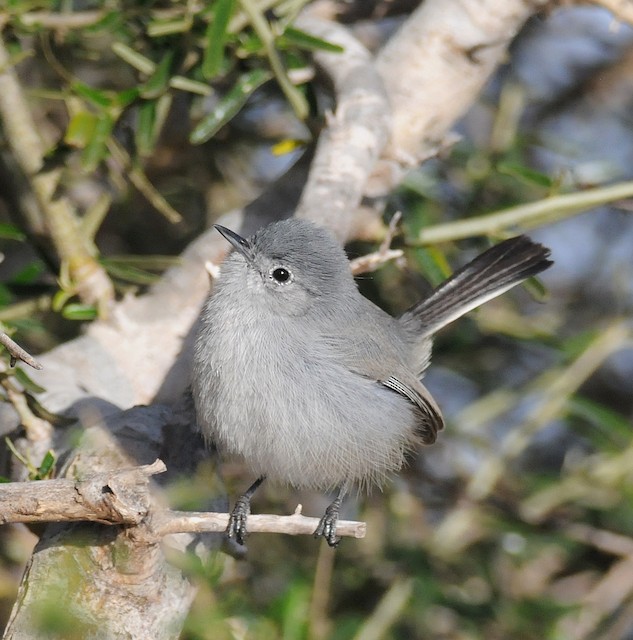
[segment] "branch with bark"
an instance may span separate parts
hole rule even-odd
[[[225,531],[229,520],[229,513],[175,511],[168,509],[152,508],[150,477],[167,471],[163,461],[157,460],[150,465],[93,474],[80,480],[61,479],[14,483],[0,485],[0,523],[96,522],[101,524],[134,526],[143,523],[148,527],[147,541],[153,536],[157,542],[165,536],[182,533],[219,533]],[[265,515],[249,515],[249,533],[281,533],[291,535],[311,535],[319,524],[319,519],[303,516],[300,504],[294,513],[287,516]],[[337,532],[340,536],[362,538],[366,531],[366,523],[341,520],[337,523]]]

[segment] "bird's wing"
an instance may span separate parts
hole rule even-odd
[[[358,323],[352,322],[339,324],[336,331],[329,334],[326,338],[332,349],[333,354],[341,364],[354,373],[373,380],[409,400],[415,409],[416,419],[416,433],[425,444],[432,444],[436,439],[437,434],[445,425],[439,408],[429,392],[406,363],[407,346],[403,339],[395,340],[394,332],[399,331],[396,321],[385,313],[372,311],[365,319],[364,327],[370,326],[370,330],[362,332],[358,331]]]
[[[423,384],[413,377],[405,382],[394,374],[380,381],[383,385],[407,398],[414,406],[416,410],[416,433],[421,439],[424,444],[433,444],[437,437],[437,433],[444,428],[444,421],[440,410],[435,401]]]

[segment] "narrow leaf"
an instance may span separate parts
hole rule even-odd
[[[65,306],[62,310],[62,316],[67,319],[80,321],[87,320],[92,320],[96,318],[98,314],[96,307],[89,305],[85,305],[76,303],[72,303]]]
[[[68,145],[82,149],[86,147],[94,134],[98,119],[96,115],[87,111],[82,111],[73,115],[67,127],[64,137],[64,142]]]
[[[38,468],[37,479],[44,479],[50,476],[56,461],[56,458],[53,452],[50,449],[45,455],[41,463]]]
[[[205,34],[206,46],[204,52],[202,64],[202,74],[207,79],[212,79],[220,74],[224,66],[224,52],[228,36],[228,24],[235,6],[235,0],[217,0],[215,4],[215,10],[211,21],[208,26]]]
[[[0,238],[3,239],[13,240],[24,241],[26,238],[25,234],[17,227],[13,224],[9,223],[0,222]]]
[[[145,83],[141,89],[140,96],[146,99],[158,98],[168,88],[174,59],[175,52],[173,49],[166,52],[152,74]]]
[[[111,106],[112,102],[111,98],[106,92],[89,86],[81,82],[76,82],[72,84],[73,92],[99,107],[106,108]]]
[[[138,285],[149,285],[153,284],[158,280],[159,276],[134,266],[110,263],[103,261],[106,271],[112,276],[130,283]]]
[[[552,179],[547,175],[522,165],[508,162],[501,162],[497,164],[497,171],[502,174],[510,175],[529,185],[534,185],[548,188],[552,187],[553,183]]]
[[[272,78],[272,74],[268,70],[262,69],[255,69],[242,75],[233,87],[219,102],[213,111],[203,118],[190,134],[190,143],[195,144],[200,144],[207,141],[215,135],[219,129],[227,123],[236,115],[256,89]]]
[[[111,134],[114,124],[114,119],[108,114],[102,114],[97,121],[93,135],[84,150],[82,157],[83,167],[86,172],[94,171],[99,164],[106,156],[108,152],[106,144]]]
[[[15,370],[15,377],[24,388],[26,390],[32,393],[38,394],[46,391],[46,389],[42,387],[37,384],[26,374],[22,368],[18,367]]]
[[[336,53],[342,53],[345,49],[341,46],[311,35],[304,31],[288,26],[283,33],[277,40],[278,46],[286,46],[289,44],[295,45],[303,49],[313,51],[317,51],[321,50]]]
[[[153,73],[156,67],[155,63],[150,59],[135,51],[128,46],[121,42],[116,42],[112,44],[112,51],[130,65],[142,73],[149,75]]]

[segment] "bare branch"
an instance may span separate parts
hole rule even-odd
[[[42,365],[25,350],[14,341],[4,332],[0,332],[0,342],[8,351],[11,357],[11,366],[14,366],[17,360],[19,360],[38,370],[42,370]]]
[[[227,528],[229,514],[225,513],[172,511],[167,509],[152,509],[149,481],[151,476],[166,471],[163,461],[156,460],[153,464],[127,469],[97,473],[81,480],[62,479],[0,484],[0,523],[35,522],[71,522],[84,521],[115,525],[137,525],[146,520],[150,523],[149,536],[159,538],[167,535],[181,533],[222,532]],[[302,516],[300,504],[294,514],[289,516],[253,515],[249,516],[249,531],[297,535],[312,534],[318,525],[319,519]],[[365,534],[366,526],[363,522],[339,521],[337,525],[337,534],[361,539]]]
[[[390,249],[391,243],[396,232],[398,224],[402,216],[401,212],[396,212],[390,222],[387,231],[378,251],[357,258],[350,261],[350,267],[354,275],[374,271],[383,264],[391,260],[397,260],[405,255],[402,250],[394,250]]]
[[[158,535],[162,536],[175,533],[196,532],[221,532],[227,529],[229,514],[220,513],[166,512],[156,514],[155,523],[155,529]],[[248,527],[249,533],[281,533],[291,535],[312,535],[319,523],[319,518],[306,517],[301,514],[301,505],[298,506],[294,514],[286,516],[268,515],[248,515]],[[362,522],[338,520],[337,525],[337,535],[358,538],[363,538],[366,533],[366,524]]]
[[[4,524],[12,522],[57,522],[90,521],[111,524],[139,524],[148,513],[150,503],[148,485],[150,476],[163,472],[167,469],[162,461],[158,460],[151,465],[145,465],[140,467],[96,474],[82,480],[62,479],[0,484],[0,522]]]
[[[307,183],[295,215],[312,220],[330,229],[343,242],[353,235],[353,214],[359,205],[368,179],[389,135],[390,109],[386,94],[370,53],[342,26],[313,18],[307,12],[295,22],[299,28],[343,47],[344,53],[318,52],[314,59],[326,72],[334,84],[337,103],[335,113],[329,117],[320,138]]]
[[[387,150],[388,155],[397,162],[407,166],[413,165],[435,153],[443,144],[445,137],[458,118],[470,107],[486,81],[502,60],[512,39],[530,16],[546,4],[546,0],[510,0],[500,3],[495,0],[425,0],[378,54],[377,64],[393,109],[392,137]]]
[[[357,275],[374,271],[387,262],[391,260],[396,260],[403,257],[403,251],[399,249],[393,250],[389,249],[385,250],[381,250],[356,258],[350,261],[350,267],[354,275]]]

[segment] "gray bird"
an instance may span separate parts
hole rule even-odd
[[[226,532],[243,545],[252,494],[267,477],[301,489],[338,490],[337,497],[327,509],[314,535],[324,537],[331,546],[337,546],[336,525],[341,501],[347,492],[380,483],[402,467],[406,454],[421,444],[432,444],[444,424],[440,409],[420,380],[430,361],[432,336],[449,322],[550,266],[549,250],[522,235],[505,241],[484,252],[399,317],[390,316],[359,293],[343,248],[327,230],[300,219],[289,219],[266,226],[247,240],[221,225],[214,225],[236,250],[222,264],[221,274],[202,311],[195,347],[192,386],[199,425],[205,437],[224,453],[241,457],[258,479],[237,501]]]

